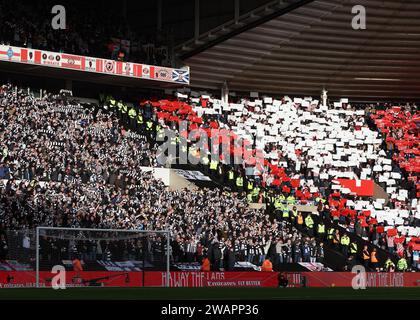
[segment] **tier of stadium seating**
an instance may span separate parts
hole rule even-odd
[[[419,130],[416,121],[419,115],[408,112],[397,112],[398,122],[406,125],[395,126],[401,129],[399,144],[396,144],[400,153],[396,155],[387,146],[391,140],[383,135],[389,132],[377,128],[370,118],[376,119],[382,116],[394,118],[396,109],[367,113],[363,110],[354,110],[345,100],[335,103],[333,107],[321,106],[318,101],[309,98],[293,100],[287,97],[277,100],[267,97],[260,99],[241,98],[235,103],[226,104],[205,94],[192,93],[191,95],[178,93],[178,100],[162,100],[142,103],[153,105],[161,126],[175,128],[178,121],[186,119],[189,123],[189,130],[204,129],[209,136],[218,130],[223,136],[241,137],[256,149],[264,152],[265,168],[254,167],[249,171],[246,163],[236,174],[251,174],[253,182],[265,187],[272,187],[286,197],[291,194],[297,199],[314,201],[315,206],[322,202],[329,218],[365,239],[393,253],[395,250],[399,256],[406,255],[411,256],[411,251],[419,248],[420,217],[418,204],[419,176],[418,156]],[[374,197],[373,190],[368,194],[361,192],[354,192],[357,188],[342,187],[339,182],[340,178],[359,180],[374,180],[378,185],[382,185],[387,194],[386,199]],[[299,181],[297,186],[290,186],[291,179]],[[240,154],[244,150],[232,150],[233,156],[236,151]],[[306,188],[303,197],[300,188]],[[222,156],[219,161],[223,164],[224,160]]]
[[[396,110],[373,112],[370,116],[363,111],[352,110],[342,102],[333,107],[324,107],[312,99],[244,99],[227,105],[208,96],[196,97],[181,95],[177,99],[143,102],[132,108],[144,116],[142,123],[153,122],[153,129],[149,135],[141,126],[133,125],[126,109],[110,105],[108,100],[103,108],[99,105],[82,105],[68,97],[48,95],[38,99],[9,86],[2,86],[0,100],[1,109],[0,132],[1,149],[0,178],[4,180],[2,191],[2,229],[31,228],[38,225],[86,227],[163,229],[170,226],[174,233],[175,260],[197,260],[216,238],[222,252],[234,252],[237,259],[259,263],[267,253],[279,262],[277,252],[285,252],[282,261],[298,261],[303,252],[301,231],[294,229],[291,236],[274,220],[266,216],[269,211],[249,209],[247,200],[265,202],[279,219],[285,209],[298,204],[317,205],[320,218],[333,223],[340,233],[349,232],[388,251],[406,255],[418,250],[419,222],[416,194],[418,172],[415,166],[417,125],[405,118],[407,132],[414,140],[409,149],[395,157],[388,148],[370,117],[377,121],[380,116],[394,115]],[[156,127],[169,128],[175,131],[180,120],[187,120],[189,131],[201,129],[210,136],[216,134],[234,140],[241,136],[245,144],[231,149],[232,156],[247,158],[258,153],[260,147],[265,158],[262,166],[247,160],[241,165],[228,162],[222,153],[216,173],[200,164],[213,177],[240,193],[205,189],[196,194],[190,191],[171,192],[148,174],[135,169],[141,166],[159,166],[156,156]],[[373,179],[387,191],[389,200],[357,194],[357,189],[337,183],[339,178]],[[246,182],[243,189],[231,184],[225,175],[232,170],[235,178],[243,175]],[[408,157],[412,164],[408,170],[397,166],[402,157]],[[198,157],[209,157],[210,144]],[[317,245],[312,245],[312,256],[316,259]],[[245,198],[241,191],[247,191],[253,196]],[[180,138],[185,139],[187,134],[181,131]],[[253,189],[247,189],[247,182],[252,183]]]
[[[5,230],[25,229],[30,230],[37,226],[52,226],[154,230],[170,229],[172,233],[172,251],[173,261],[200,261],[200,257],[207,253],[212,256],[213,268],[218,269],[224,262],[234,259],[260,264],[266,255],[271,256],[273,261],[295,262],[322,259],[324,254],[314,239],[304,237],[301,232],[268,216],[264,209],[250,209],[244,195],[217,189],[203,189],[198,192],[187,190],[173,192],[148,173],[137,170],[141,166],[157,166],[155,153],[156,147],[150,139],[139,131],[127,130],[115,113],[95,104],[81,104],[69,96],[48,94],[38,97],[10,85],[0,87],[0,179],[1,183],[0,194],[0,260],[9,257]],[[154,115],[145,113],[145,121]],[[51,243],[49,247],[57,247],[56,243]]]
[[[98,15],[98,4],[80,1],[76,5],[70,1],[63,1],[59,4],[64,6],[66,10],[66,30],[55,30],[51,27],[52,17],[51,10],[57,3],[47,0],[23,3],[14,3],[2,0],[0,4],[0,18],[2,25],[0,32],[0,44],[76,54],[116,60],[144,63],[163,66],[167,66],[171,64],[168,47],[157,36],[151,37],[146,37],[140,33],[134,33],[130,28],[124,18],[111,7],[101,6],[100,15]],[[101,21],[112,21],[112,25],[106,26]]]

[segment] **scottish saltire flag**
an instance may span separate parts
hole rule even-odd
[[[189,70],[185,70],[177,69],[172,71],[172,80],[176,82],[189,84],[190,77],[189,74]]]

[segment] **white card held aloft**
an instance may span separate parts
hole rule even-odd
[[[328,179],[329,178],[329,174],[327,173],[323,173],[321,174],[320,175],[320,179]]]
[[[401,179],[401,174],[396,172],[391,172],[391,177],[394,179]]]
[[[396,185],[396,181],[393,179],[388,179],[387,181],[387,185]]]
[[[388,194],[392,194],[392,193],[396,192],[396,187],[388,187],[387,186],[386,191]]]
[[[384,165],[391,165],[392,164],[392,160],[390,159],[383,159],[383,161],[382,161]]]
[[[403,197],[404,199],[408,198],[408,191],[403,189],[400,189],[399,192],[399,196]]]

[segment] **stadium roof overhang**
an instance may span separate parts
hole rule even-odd
[[[182,48],[177,52],[191,68],[191,86],[219,90],[226,80],[230,89],[241,92],[257,91],[265,93],[300,95],[318,95],[323,88],[327,89],[330,97],[345,97],[364,100],[387,100],[416,99],[420,98],[420,5],[419,0],[314,0],[257,25],[240,33],[236,32],[221,42],[216,41],[192,49]],[[352,7],[360,4],[366,8],[366,30],[353,30],[352,25]]]

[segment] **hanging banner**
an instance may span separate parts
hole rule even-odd
[[[61,66],[64,68],[66,68],[78,70],[85,70],[85,57],[73,55],[66,54],[62,54],[61,57]]]
[[[27,48],[23,48],[4,45],[0,45],[0,61],[37,65],[62,69],[67,69],[85,72],[109,74],[110,75],[144,79],[179,84],[189,85],[190,81],[190,72],[189,68],[179,69],[126,62],[75,55],[71,54],[54,52]]]
[[[279,272],[220,272],[180,271],[170,273],[169,283],[170,287],[279,287]],[[147,271],[143,276],[143,272],[126,271],[85,271],[79,272],[67,271],[65,279],[67,287],[97,286],[106,287],[166,287],[167,273],[158,271]],[[351,287],[355,274],[350,272],[283,272],[282,276],[288,279],[288,287]],[[365,279],[367,288],[392,287],[419,287],[420,275],[416,272],[398,273],[400,272],[380,273],[368,272]],[[0,271],[0,288],[36,287],[36,273],[32,271]],[[49,272],[40,272],[40,287],[51,287],[52,280],[56,275]]]

